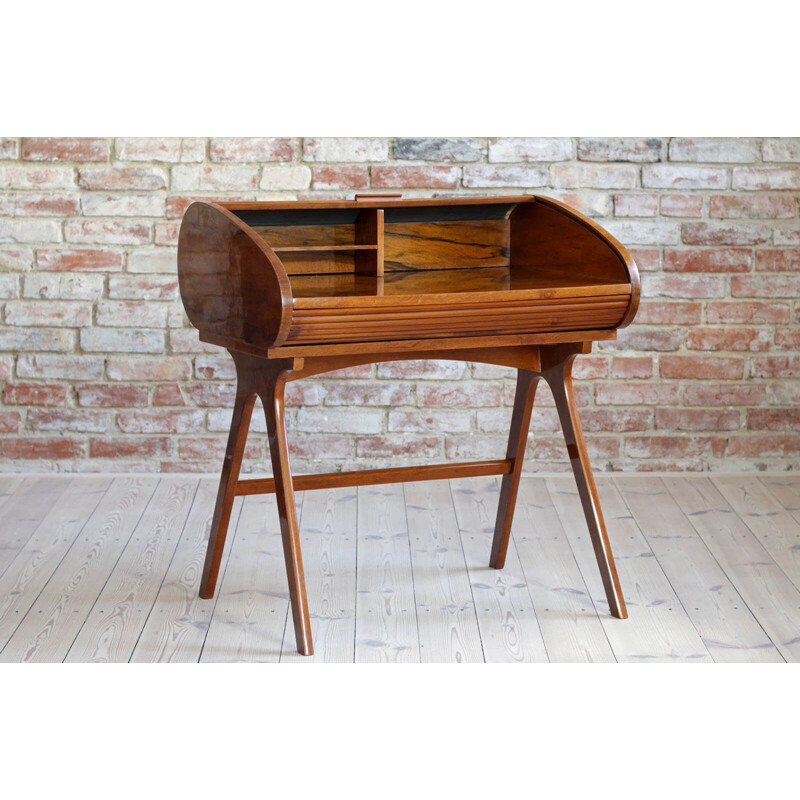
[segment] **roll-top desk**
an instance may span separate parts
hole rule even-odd
[[[551,386],[612,615],[625,619],[626,611],[581,430],[570,374],[575,356],[590,351],[592,341],[610,339],[635,316],[639,297],[638,269],[625,248],[593,221],[551,198],[531,196],[403,200],[374,194],[351,201],[312,202],[192,203],[180,229],[178,264],[181,295],[188,316],[203,341],[229,349],[237,369],[237,392],[200,591],[206,599],[214,594],[234,497],[240,495],[276,492],[298,652],[311,655],[313,648],[293,490],[483,475],[503,475],[490,566],[504,566],[536,387],[542,377]],[[513,367],[518,374],[506,457],[500,460],[295,476],[291,475],[284,418],[285,383],[340,368],[375,362],[422,358],[466,360]],[[272,479],[238,479],[255,397],[264,405],[273,472]]]

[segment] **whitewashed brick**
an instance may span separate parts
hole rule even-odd
[[[116,157],[119,161],[180,163],[201,162],[205,159],[205,140],[201,138],[178,138],[139,137],[135,138],[119,138],[115,140],[115,151]]]
[[[165,214],[165,196],[161,194],[134,195],[128,194],[96,194],[92,193],[84,195],[81,199],[81,205],[82,213],[87,216],[159,217]]]
[[[570,160],[573,156],[574,148],[572,140],[567,138],[501,138],[490,144],[488,155],[489,162],[496,163],[525,162],[546,162]]]
[[[91,328],[86,328],[80,331],[80,343],[82,350],[90,352],[134,353],[149,353],[154,354],[165,353],[165,338],[163,332],[154,330],[143,330]]]
[[[377,409],[371,409],[359,408],[358,413],[354,413],[349,409],[315,407],[313,408],[300,408],[297,417],[297,430],[305,432],[346,433],[379,433],[383,430],[384,411]]]
[[[59,242],[62,238],[60,221],[51,220],[24,218],[0,218],[0,242],[20,243],[43,242]]]
[[[7,324],[21,326],[40,327],[78,327],[91,324],[92,312],[91,304],[79,302],[45,300],[46,301],[25,300],[6,303],[5,316]]]
[[[259,167],[251,166],[233,166],[225,165],[203,166],[181,166],[172,167],[171,188],[177,191],[246,191],[255,189],[257,185]]]
[[[310,167],[303,165],[284,166],[280,165],[263,166],[260,188],[267,190],[296,190],[305,189],[310,186],[312,173]]]
[[[457,138],[453,139],[431,138],[403,138],[395,140],[393,151],[395,159],[402,160],[448,162],[471,162],[480,160],[485,150],[484,140],[478,139]]]
[[[762,144],[763,154],[763,160],[770,162],[800,162],[800,138],[783,138],[779,139],[765,139]]]
[[[177,248],[159,247],[154,249],[137,248],[131,253],[128,259],[128,271],[134,273],[150,273],[177,274]]]
[[[491,165],[478,164],[474,165],[466,165],[463,170],[463,185],[468,188],[515,187],[538,187],[547,185],[548,174],[547,167],[542,166],[514,165]]]
[[[55,355],[23,355],[18,358],[17,373],[19,377],[28,378],[45,378],[82,381],[91,380],[99,380],[103,375],[105,363],[103,357],[96,356],[74,355],[65,356]]]
[[[628,221],[608,220],[602,225],[625,245],[667,245],[679,243],[681,238],[681,229],[679,223],[665,222],[635,221]]]
[[[646,188],[691,189],[723,189],[728,187],[728,172],[725,168],[711,167],[689,166],[665,164],[657,164],[642,166],[642,185]]]
[[[759,142],[754,139],[732,138],[709,139],[705,138],[673,138],[669,144],[669,160],[676,161],[716,162],[750,162],[759,160]]]
[[[661,160],[663,148],[662,140],[655,138],[581,138],[578,144],[577,156],[579,160],[586,161],[617,162],[653,162]]]
[[[58,273],[36,273],[25,275],[24,280],[23,296],[27,298],[84,300],[97,300],[103,295],[105,278],[101,275],[92,275],[77,273],[62,274]]]
[[[632,189],[637,185],[638,171],[637,167],[628,165],[600,165],[578,163],[580,164],[557,164],[552,167],[552,187],[557,188],[575,188]]]
[[[303,157],[305,161],[316,162],[347,162],[386,161],[389,157],[389,144],[387,139],[379,138],[306,138],[303,143]]]

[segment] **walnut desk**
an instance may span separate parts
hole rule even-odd
[[[200,591],[202,598],[213,597],[234,497],[240,495],[276,492],[297,646],[301,654],[313,653],[313,648],[293,490],[472,476],[503,475],[490,566],[504,566],[536,387],[542,377],[552,390],[611,612],[621,619],[627,615],[581,429],[572,386],[571,369],[575,355],[590,352],[592,341],[610,339],[635,316],[639,298],[638,270],[626,249],[593,221],[551,198],[532,196],[401,200],[395,195],[367,195],[353,201],[307,202],[195,203],[188,208],[180,229],[178,263],[181,296],[190,321],[199,329],[201,340],[229,349],[237,369],[237,392]],[[284,418],[284,390],[287,382],[350,366],[376,362],[419,358],[464,360],[514,367],[518,374],[506,457],[501,460],[296,476],[291,475]],[[274,478],[239,480],[239,473],[255,397],[261,398],[265,412]]]

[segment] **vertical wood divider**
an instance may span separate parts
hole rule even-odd
[[[371,245],[376,246],[374,250],[360,250],[355,252],[355,272],[383,279],[384,271],[384,209],[365,209],[359,213],[355,223],[355,244]]]

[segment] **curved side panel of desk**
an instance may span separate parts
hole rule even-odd
[[[198,330],[203,341],[246,352],[264,354],[269,347],[279,346],[286,338],[291,324],[292,294],[290,283],[282,263],[266,242],[227,209],[213,203],[195,202],[186,210],[180,230],[178,252],[178,273],[181,296],[189,319]]]
[[[639,306],[640,290],[639,271],[634,260],[626,248],[614,237],[593,220],[563,203],[549,197],[535,196],[534,202],[519,204],[511,214],[511,261],[514,266],[555,268],[574,273],[606,279],[614,279],[631,284],[630,304],[616,328],[626,327],[633,319]]]

